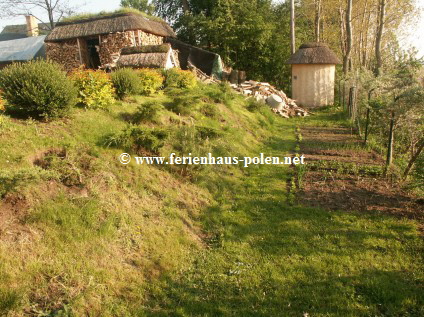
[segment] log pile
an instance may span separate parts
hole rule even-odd
[[[128,31],[126,32],[119,32],[111,34],[106,35],[102,35],[101,38],[100,46],[98,50],[99,55],[102,66],[107,65],[115,65],[117,60],[120,55],[120,51],[122,48],[132,46],[133,42],[132,41],[132,33]]]
[[[78,44],[76,40],[70,40],[57,43],[46,43],[46,52],[47,58],[63,65],[66,70],[69,71],[73,69],[78,68],[81,64],[79,51]]]
[[[250,80],[244,82],[239,85],[235,84],[231,84],[231,87],[236,91],[246,96],[255,98],[259,102],[263,102],[269,105],[275,113],[283,117],[288,118],[298,116],[305,116],[310,115],[308,111],[298,106],[294,100],[288,97],[283,91],[276,88],[268,83],[254,81]]]

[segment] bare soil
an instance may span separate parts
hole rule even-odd
[[[392,214],[420,220],[424,220],[424,207],[423,200],[402,189],[396,184],[381,176],[361,175],[349,175],[338,171],[326,170],[308,170],[303,177],[302,188],[298,198],[302,204],[311,206],[320,207],[331,210],[375,212]],[[357,137],[350,129],[340,127],[336,128],[320,127],[305,127],[301,129],[302,136],[301,151],[305,156],[305,162],[323,161],[328,162],[354,163],[360,166],[374,165],[373,166],[384,165],[384,159],[375,152],[359,147],[361,141]]]

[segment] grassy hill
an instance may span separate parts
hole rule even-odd
[[[381,214],[338,211],[330,212],[323,208],[303,206],[296,203],[295,170],[285,165],[237,166],[215,165],[204,166],[138,165],[134,161],[124,166],[117,159],[122,152],[143,156],[159,154],[166,157],[170,154],[202,156],[210,152],[215,156],[257,156],[261,153],[280,157],[299,152],[298,128],[320,118],[330,125],[342,123],[333,113],[325,112],[312,119],[285,120],[274,116],[269,110],[232,93],[224,86],[211,85],[189,90],[175,90],[153,97],[136,97],[110,107],[107,111],[75,109],[69,118],[45,123],[0,115],[0,316],[301,316],[306,313],[313,316],[423,316],[422,239],[418,231],[419,221]],[[157,109],[150,116],[146,116],[146,104],[148,109]]]

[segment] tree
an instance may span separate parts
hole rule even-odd
[[[55,23],[61,19],[64,16],[70,15],[75,12],[75,7],[71,6],[69,0],[0,0],[0,8],[2,16],[7,16],[32,15],[41,22],[45,22],[43,18],[46,15],[48,18],[48,23],[46,23],[51,30],[55,27]],[[36,15],[36,11],[40,11],[42,13],[40,15]]]
[[[408,176],[411,170],[415,163],[418,159],[421,154],[422,152],[423,154],[424,146],[424,138],[422,138],[417,144],[417,148],[410,159],[406,168],[403,175],[404,180],[407,179]]]
[[[350,69],[350,62],[352,47],[352,0],[347,0],[347,6],[345,19],[346,29],[346,49],[345,53],[343,57],[343,72],[346,77],[347,74]]]
[[[153,14],[155,10],[155,8],[153,4],[151,4],[149,0],[121,0],[121,4],[120,2],[121,7],[125,7],[137,9],[138,10],[149,14]]]
[[[379,76],[381,75],[382,62],[381,49],[382,38],[383,34],[386,16],[386,0],[379,0],[379,11],[378,20],[377,33],[375,45],[376,67],[376,75]]]
[[[295,7],[294,0],[290,0],[290,36],[291,42],[290,40],[291,48],[291,54],[294,54],[296,50],[295,39]]]
[[[316,42],[320,42],[321,32],[321,17],[322,5],[321,0],[314,0],[315,2],[315,40]]]

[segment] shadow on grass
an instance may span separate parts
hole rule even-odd
[[[424,304],[419,276],[414,275],[419,265],[420,244],[413,224],[400,222],[395,218],[369,214],[330,212],[317,208],[287,205],[284,183],[289,172],[287,167],[266,166],[251,171],[242,184],[228,180],[222,190],[231,189],[232,203],[225,205],[218,205],[208,209],[203,220],[204,228],[215,234],[211,249],[199,251],[194,260],[179,272],[164,276],[158,286],[150,292],[148,305],[143,312],[148,316],[302,316],[303,312],[315,316],[422,316]],[[279,142],[270,142],[276,146]]]
[[[301,316],[307,313],[312,316],[424,316],[424,303],[420,271],[422,240],[417,234],[416,223],[374,213],[332,212],[319,208],[292,205],[288,202],[287,181],[293,173],[287,166],[254,166],[245,170],[242,178],[222,178],[216,191],[217,205],[208,208],[201,219],[207,236],[211,237],[208,248],[193,255],[193,262],[184,264],[177,272],[164,274],[159,283],[148,290],[146,306],[142,307],[142,316]],[[269,155],[285,155],[295,148],[294,123],[286,123],[284,128],[266,143],[263,151]]]

